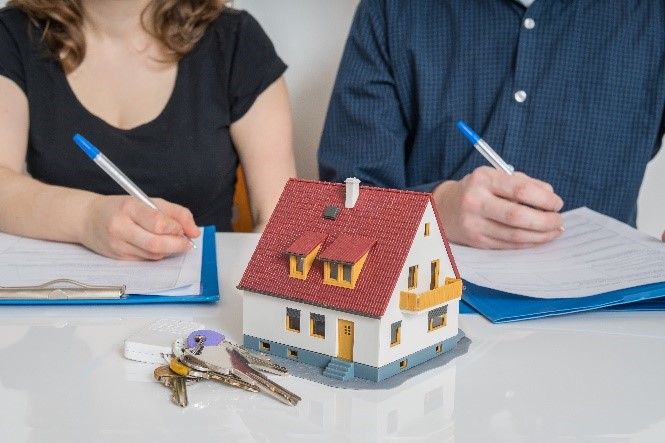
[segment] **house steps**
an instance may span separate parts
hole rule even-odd
[[[354,363],[336,358],[332,358],[324,370],[323,374],[334,379],[343,381],[347,381],[355,377],[354,374]]]

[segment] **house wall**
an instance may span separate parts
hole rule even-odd
[[[379,320],[367,317],[350,314],[275,297],[245,291],[243,297],[243,334],[318,353],[324,354],[332,357],[337,356],[338,343],[337,330],[337,321],[339,318],[354,322],[354,361],[360,363],[372,366],[377,366],[378,358],[378,350],[376,344],[379,340]],[[325,338],[311,337],[309,323],[310,313],[325,315]],[[299,333],[286,330],[286,307],[301,310],[301,329]]]
[[[428,205],[399,278],[395,291],[380,325],[379,349],[378,366],[380,367],[455,336],[458,332],[459,298],[448,303],[447,323],[444,327],[428,332],[428,313],[432,308],[416,313],[402,311],[399,306],[400,291],[408,291],[409,266],[418,265],[418,283],[416,288],[409,291],[419,293],[430,290],[430,262],[436,259],[440,259],[439,286],[443,285],[446,277],[455,277],[452,265],[448,257],[443,239],[437,223],[432,204]],[[392,323],[402,320],[401,337],[401,344],[390,347],[391,327]],[[425,223],[430,223],[430,236],[424,236]]]
[[[293,112],[293,137],[298,177],[318,180],[317,151],[330,96],[345,42],[357,4],[360,0],[234,0],[234,7],[248,10],[259,22],[273,42],[278,53],[289,67],[284,74],[286,80]]]
[[[402,359],[458,335],[459,300],[449,301],[446,325],[433,331],[428,331],[428,308],[416,313],[402,311],[399,306],[400,292],[408,290],[409,267],[415,265],[419,267],[417,287],[411,291],[421,293],[430,290],[430,263],[437,258],[440,262],[439,286],[443,285],[446,277],[454,277],[453,267],[448,257],[432,206],[428,203],[403,269],[384,317],[379,320],[265,295],[245,291],[243,305],[243,331],[245,335],[334,357],[338,355],[338,322],[339,318],[354,322],[354,349],[353,360],[357,363],[379,368]],[[310,336],[310,313],[325,315],[325,338]],[[286,307],[300,310],[301,324],[300,332],[289,331],[286,327]],[[391,324],[402,321],[400,345],[391,346]],[[426,222],[430,224],[430,236],[424,236]]]

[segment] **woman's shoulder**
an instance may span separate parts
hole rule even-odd
[[[14,48],[10,49],[16,53],[29,54],[40,45],[40,35],[41,31],[31,24],[30,20],[26,13],[16,7],[4,7],[0,9],[0,48],[5,49]]]
[[[24,33],[29,22],[29,17],[20,9],[16,7],[9,6],[0,8],[0,22],[6,27],[12,30],[16,30],[21,29]]]
[[[229,7],[225,7],[214,21],[209,25],[209,30],[221,37],[225,39],[251,38],[256,35],[264,34],[262,27],[254,17],[248,11],[236,9]]]

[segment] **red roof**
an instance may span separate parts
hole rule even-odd
[[[291,254],[307,256],[311,252],[320,244],[326,239],[327,235],[323,233],[317,232],[311,232],[307,231],[309,232],[305,232],[288,247],[284,252]]]
[[[426,193],[361,186],[359,196],[354,208],[345,208],[345,185],[333,183],[296,179],[289,179],[238,286],[241,289],[372,317],[381,317],[385,312],[428,203],[435,205],[430,193]],[[344,262],[353,262],[356,257],[370,251],[354,289],[332,286],[323,283],[323,266],[321,260],[315,260],[306,280],[289,277],[289,258],[287,254],[303,237],[310,242],[315,236],[311,233],[320,233],[323,244],[318,256]],[[456,275],[460,278],[436,210],[439,228]],[[327,206],[336,206],[341,209],[335,219],[324,218],[323,213]],[[349,244],[355,245],[345,251]]]
[[[370,249],[376,242],[375,240],[361,237],[345,235],[340,235],[319,254],[318,258],[322,260],[326,260],[351,264],[358,262]]]

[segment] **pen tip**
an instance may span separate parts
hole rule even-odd
[[[76,133],[73,137],[74,142],[93,160],[100,154],[99,150],[80,134]]]
[[[471,143],[475,145],[482,138],[472,130],[466,123],[461,120],[460,119],[457,123],[457,125],[458,129],[464,134]]]

